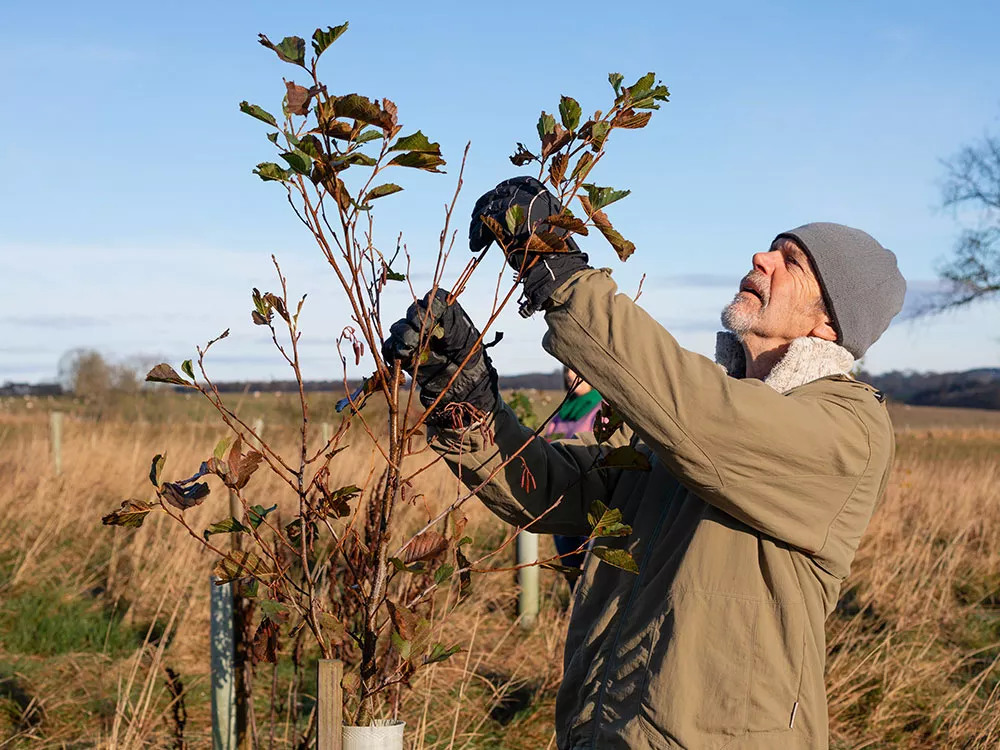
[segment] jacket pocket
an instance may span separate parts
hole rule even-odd
[[[652,650],[642,696],[641,717],[648,734],[657,733],[686,747],[716,748],[747,732],[787,729],[800,678],[804,637],[800,603],[790,608],[750,597],[685,590],[676,592]]]

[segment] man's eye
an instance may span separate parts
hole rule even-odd
[[[789,257],[788,260],[789,263],[797,267],[801,267],[801,266],[797,259],[793,257]]]

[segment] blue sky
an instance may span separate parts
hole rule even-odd
[[[296,72],[255,42],[260,31],[274,40],[349,20],[352,28],[324,56],[323,76],[333,92],[393,98],[406,132],[419,128],[439,142],[450,166],[447,175],[407,174],[401,194],[384,199],[377,212],[378,238],[386,244],[402,230],[418,271],[430,264],[464,143],[473,142],[455,225],[462,231],[477,195],[517,171],[507,159],[516,141],[530,142],[540,109],[554,110],[560,94],[573,95],[588,110],[608,107],[607,72],[622,71],[628,82],[653,69],[673,94],[646,130],[616,134],[594,181],[634,191],[609,211],[617,226],[639,249],[624,266],[600,240],[588,243],[593,262],[613,267],[622,290],[634,291],[646,272],[642,304],[688,347],[710,354],[720,310],[749,266],[749,258],[781,231],[808,221],[837,221],[864,228],[895,252],[913,291],[933,289],[936,262],[948,254],[964,218],[938,209],[942,159],[989,130],[1000,131],[1000,6],[992,2],[688,3],[587,3],[498,6],[455,2],[418,4],[134,3],[4,3],[0,8],[0,38],[5,52],[0,91],[6,117],[0,118],[0,290],[9,313],[0,343],[0,381],[52,379],[61,353],[74,347],[94,347],[114,359],[140,356],[178,361],[228,326],[233,332],[209,365],[219,379],[288,377],[260,330],[249,323],[249,287],[274,287],[270,253],[278,255],[294,292],[307,292],[304,343],[308,378],[338,377],[334,338],[350,322],[332,274],[274,185],[262,184],[249,170],[272,154],[262,125],[237,111],[243,98],[278,111],[284,77]],[[865,359],[869,369],[953,370],[1000,364],[996,303],[932,320],[895,324]],[[505,341],[492,352],[502,372],[554,369],[539,343],[545,324],[509,313],[499,320]],[[485,314],[478,286],[468,298],[473,318]],[[386,302],[406,308],[401,292]]]

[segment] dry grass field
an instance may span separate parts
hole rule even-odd
[[[208,578],[214,559],[161,514],[137,530],[103,528],[99,518],[127,498],[149,498],[149,457],[167,449],[167,476],[180,476],[210,454],[222,431],[199,406],[171,394],[158,394],[154,402],[107,409],[100,420],[79,404],[9,400],[0,407],[0,730],[0,747],[173,747],[179,717],[188,747],[209,747]],[[828,690],[834,748],[1000,748],[1000,413],[896,408],[897,463],[888,495],[864,539],[838,609],[828,624]],[[525,633],[514,620],[516,588],[511,572],[477,576],[472,596],[445,622],[435,622],[440,642],[462,645],[463,652],[420,673],[402,699],[408,739],[413,749],[552,748],[553,702],[559,681],[568,589],[559,574],[542,570],[543,610],[535,629]],[[272,442],[292,446],[291,398],[266,395],[240,404],[247,420],[261,415]],[[475,502],[465,510],[476,548],[487,550],[505,538],[505,528]],[[67,409],[62,475],[53,475],[46,410]],[[422,475],[421,490],[434,506],[456,495],[455,479],[438,465]],[[337,461],[344,485],[369,467],[371,458],[360,442]],[[225,515],[224,493],[215,493],[191,513],[198,529]],[[261,502],[288,502],[280,486],[262,473],[252,486]],[[286,690],[286,672],[261,665],[259,684]],[[316,396],[316,421],[332,418],[332,399]],[[182,686],[183,714],[168,688],[168,670]],[[275,747],[288,747],[289,728],[279,721],[273,740]],[[427,508],[407,508],[414,524],[426,517]],[[536,411],[545,413],[546,396],[535,394]],[[308,714],[312,695],[296,697]]]

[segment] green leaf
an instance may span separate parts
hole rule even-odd
[[[254,553],[242,551],[238,552],[234,551],[219,560],[213,568],[213,572],[217,578],[216,584],[219,584],[247,577],[254,578],[266,582],[274,579],[277,575],[268,564]]]
[[[182,363],[182,371],[189,377],[194,380],[195,376],[193,371],[192,360],[188,359]]]
[[[592,153],[588,152],[584,152],[581,156],[574,168],[571,174],[571,179],[575,180],[579,177],[585,177],[591,167],[594,158]]]
[[[507,210],[505,216],[505,222],[509,231],[512,235],[516,235],[518,229],[524,221],[524,211],[522,206],[518,204],[512,204]]]
[[[289,63],[298,65],[305,68],[304,60],[305,56],[305,41],[297,36],[286,37],[277,45],[273,43],[263,34],[259,34],[259,43],[275,52],[281,60]]]
[[[388,164],[421,169],[431,172],[440,173],[443,171],[436,168],[446,163],[444,159],[435,154],[419,152],[409,152],[395,156]]]
[[[322,158],[324,153],[321,141],[315,135],[306,135],[298,141],[297,148],[311,158],[316,159]]]
[[[639,569],[637,563],[629,552],[623,549],[611,548],[604,546],[593,546],[592,553],[600,559],[609,564],[632,573],[638,573]]]
[[[283,182],[289,179],[291,173],[287,170],[274,163],[266,162],[258,164],[253,173],[257,175],[264,181],[279,181]]]
[[[373,140],[380,139],[385,137],[385,133],[374,129],[367,129],[362,131],[353,139],[355,143],[363,144]]]
[[[632,533],[632,529],[629,525],[622,523],[622,515],[620,509],[615,508],[605,511],[593,526],[592,531],[592,536],[597,537],[619,537],[626,536]]]
[[[102,517],[102,524],[106,525],[119,526],[131,528],[138,528],[142,526],[146,516],[151,511],[152,506],[142,501],[136,500],[127,500],[122,502],[120,508]]]
[[[257,601],[263,615],[274,622],[278,622],[286,620],[290,614],[288,609],[280,603],[271,599],[264,598]]]
[[[348,164],[355,164],[360,166],[371,167],[376,165],[376,160],[369,155],[359,151],[355,151],[347,156],[342,162]]]
[[[440,566],[434,573],[434,580],[435,584],[440,584],[449,579],[453,574],[455,569],[452,565],[445,563]]]
[[[309,176],[311,169],[311,159],[304,153],[299,151],[281,153],[280,155],[289,165],[292,169],[302,175]]]
[[[424,572],[424,566],[422,562],[417,562],[412,565],[408,566],[400,559],[396,557],[391,557],[387,560],[394,568],[397,572],[420,573]]]
[[[419,129],[413,134],[399,138],[389,149],[389,151],[411,151],[415,152],[440,154],[440,143],[431,143]]]
[[[608,79],[614,89],[616,96],[620,95],[621,84],[622,84],[624,77],[621,73],[609,73]]]
[[[333,114],[337,117],[351,118],[387,130],[394,126],[394,118],[392,113],[384,109],[376,102],[356,93],[352,93],[344,96],[336,97],[331,103]]]
[[[226,533],[244,533],[250,530],[233,517],[231,517],[212,524],[203,532],[203,536],[206,540],[212,535]]]
[[[659,109],[658,101],[668,101],[669,93],[667,87],[661,84],[655,84],[655,72],[648,72],[645,76],[641,77],[636,83],[625,89],[631,100],[631,106],[637,109]]]
[[[268,515],[276,510],[278,506],[275,504],[268,508],[258,504],[248,507],[247,519],[253,529],[257,529]]]
[[[607,507],[599,498],[592,501],[588,510],[588,522],[592,528],[598,524],[600,520],[608,511]]]
[[[559,108],[560,116],[563,126],[570,130],[574,130],[579,124],[582,111],[578,102],[573,98],[566,96],[562,96],[560,102]]]
[[[319,28],[316,29],[312,37],[312,46],[317,58],[347,30],[350,23],[346,22],[341,25],[334,27],[328,27],[325,31]]]
[[[544,139],[546,135],[554,134],[556,122],[553,116],[543,111],[541,114],[537,124],[537,129],[540,139]]]
[[[172,367],[164,363],[160,363],[154,367],[146,374],[146,382],[159,382],[180,385],[191,385],[189,382],[181,378]]]
[[[386,279],[392,281],[405,281],[407,275],[393,271],[392,269],[387,267],[386,272]]]
[[[157,454],[152,460],[149,472],[149,478],[154,487],[159,488],[160,484],[160,480],[165,462],[166,454]]]
[[[375,187],[364,196],[363,202],[367,203],[372,200],[396,193],[404,190],[401,186],[391,183],[387,183]]]
[[[430,664],[444,661],[462,650],[460,646],[456,645],[449,648],[444,647],[443,644],[435,642],[432,647],[430,653],[424,659],[424,664]]]
[[[232,436],[223,436],[213,450],[213,456],[221,461],[224,459],[227,450],[232,440]]]
[[[598,461],[598,465],[605,468],[618,468],[628,470],[650,471],[652,467],[647,457],[629,445],[625,445],[614,449]]]
[[[277,122],[274,116],[259,106],[242,100],[239,105],[240,111],[277,128]]]
[[[600,187],[593,184],[584,183],[582,186],[586,191],[591,205],[594,211],[598,211],[611,204],[629,195],[631,190],[617,190],[611,187]]]
[[[591,129],[592,148],[594,152],[600,151],[603,147],[608,134],[611,128],[609,123],[602,121],[594,124]]]
[[[400,658],[405,661],[409,660],[411,656],[411,641],[405,640],[403,638],[396,630],[393,630],[390,636],[392,645],[399,654]]]

